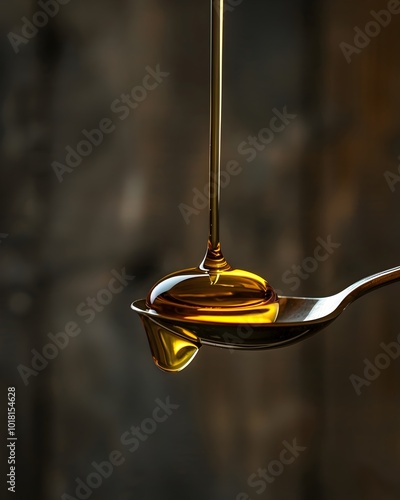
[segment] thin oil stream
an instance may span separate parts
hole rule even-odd
[[[162,370],[175,372],[179,371],[188,365],[199,349],[200,342],[194,334],[188,330],[173,324],[173,320],[186,320],[198,323],[205,323],[209,322],[225,324],[262,324],[274,322],[278,314],[279,306],[277,294],[266,280],[250,272],[232,268],[225,259],[222,253],[219,234],[220,174],[222,89],[224,1],[220,0],[218,10],[214,6],[211,0],[210,101],[210,148],[209,167],[210,189],[209,195],[210,211],[210,230],[206,254],[199,267],[182,270],[167,276],[158,282],[150,291],[146,300],[146,307],[161,318],[169,321],[168,329],[144,316],[142,318],[148,337],[154,361]]]

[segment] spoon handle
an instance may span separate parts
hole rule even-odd
[[[400,265],[391,269],[380,272],[362,279],[346,288],[346,289],[339,293],[342,299],[342,304],[346,306],[363,295],[373,290],[400,280]]]

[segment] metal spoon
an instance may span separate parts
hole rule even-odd
[[[272,323],[251,325],[239,323],[235,325],[220,323],[197,323],[187,320],[164,318],[146,307],[145,300],[139,300],[131,304],[132,309],[138,313],[144,321],[150,321],[155,325],[172,334],[193,342],[193,336],[188,336],[183,332],[190,332],[196,336],[199,345],[209,345],[233,349],[268,349],[286,346],[309,337],[327,326],[341,314],[347,306],[368,292],[400,280],[400,266],[367,277],[351,285],[342,291],[332,296],[317,298],[293,297],[283,296],[279,298],[279,312],[276,322]]]

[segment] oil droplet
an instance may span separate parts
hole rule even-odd
[[[161,369],[168,372],[177,372],[183,370],[193,359],[199,350],[201,345],[197,337],[187,330],[174,325],[172,331],[168,330],[165,326],[159,324],[153,320],[141,315],[141,318],[146,331],[152,354],[155,364]]]

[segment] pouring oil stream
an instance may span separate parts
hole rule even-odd
[[[250,272],[232,268],[225,259],[222,253],[219,233],[220,179],[222,98],[224,9],[224,1],[219,1],[217,9],[211,0],[210,61],[210,83],[209,190],[209,237],[205,257],[198,267],[182,270],[167,276],[158,282],[150,291],[146,300],[146,309],[153,314],[140,314],[147,334],[155,363],[162,369],[168,371],[180,371],[193,359],[202,342],[193,331],[193,323],[200,323],[204,325],[217,323],[224,324],[237,325],[249,323],[264,324],[275,321],[279,308],[278,298],[272,287],[262,278]],[[189,321],[192,325],[182,326],[181,321]]]

